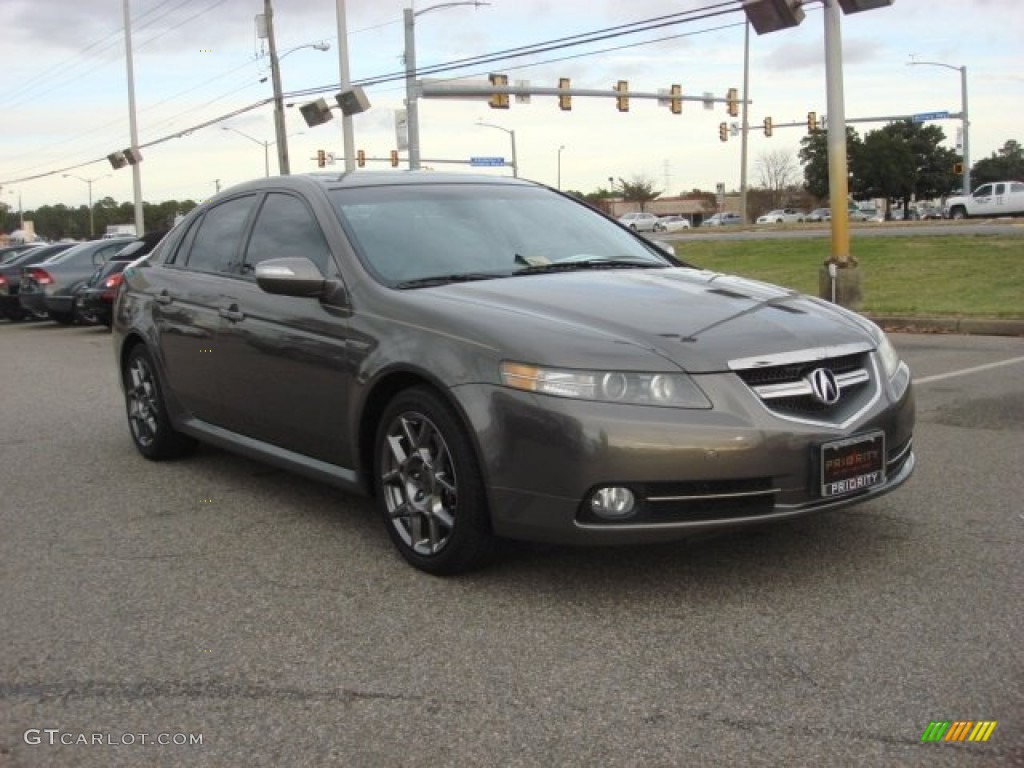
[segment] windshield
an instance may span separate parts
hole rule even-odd
[[[545,270],[608,267],[662,267],[671,265],[661,253],[590,208],[543,188],[488,184],[396,185],[332,190],[329,194],[336,211],[365,265],[384,283],[402,287],[459,279],[481,279],[530,274]]]

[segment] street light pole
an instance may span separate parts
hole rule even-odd
[[[416,79],[415,17],[431,11],[449,7],[468,5],[476,7],[490,4],[479,0],[465,0],[466,1],[440,3],[415,12],[412,7],[403,9],[403,15],[405,46],[405,66],[408,156],[409,170],[418,170],[421,166],[420,139],[418,113],[418,86]],[[515,142],[513,133],[513,156],[515,153]],[[515,171],[515,161],[513,157],[513,167]]]
[[[269,178],[269,147],[272,142],[257,139],[238,129],[228,126],[221,126],[221,130],[232,131],[250,140],[251,141],[264,147],[265,167],[265,176]]]
[[[82,178],[74,174],[64,173],[63,178],[74,178],[87,184],[88,188],[89,214],[89,221],[90,239],[95,239],[92,184],[100,179],[109,177],[110,173],[102,176],[91,179]]]
[[[287,146],[285,139],[286,134],[283,97],[280,70],[280,63],[277,55],[275,38],[273,26],[273,10],[271,0],[264,0],[264,13],[266,21],[274,99],[274,118],[276,142],[278,146],[279,175],[290,175],[290,165]]]
[[[565,148],[565,144],[558,147],[557,157],[558,161],[557,166],[557,189],[561,191],[561,156],[562,152]]]
[[[923,65],[936,66],[958,71],[961,77],[961,99],[962,147],[962,194],[966,196],[971,194],[970,158],[969,151],[969,126],[968,103],[967,69],[966,65],[958,67],[940,62],[922,61],[911,61],[906,65]]]
[[[514,178],[518,178],[517,151],[516,149],[515,130],[509,129],[497,125],[486,123],[479,119],[476,124],[482,127],[488,127],[506,132],[510,136],[511,144],[511,152],[512,154],[511,163]]]

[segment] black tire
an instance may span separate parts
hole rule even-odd
[[[192,438],[174,430],[168,417],[155,365],[146,347],[140,344],[132,349],[124,365],[122,372],[127,414],[133,442],[140,453],[146,458],[154,461],[176,458],[186,455],[195,449],[196,441]]]
[[[450,575],[481,567],[493,558],[497,542],[491,529],[487,501],[475,451],[458,417],[450,406],[430,389],[417,387],[400,392],[386,408],[378,426],[375,444],[374,480],[377,504],[391,539],[406,561],[418,569],[436,575]]]
[[[50,311],[49,314],[49,318],[54,321],[63,325],[72,325],[75,321],[75,317],[74,313],[54,312]]]
[[[957,207],[952,210],[950,215],[951,219],[956,220],[966,220],[968,216],[965,208]]]

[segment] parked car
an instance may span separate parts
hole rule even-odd
[[[913,207],[905,209],[893,207],[890,211],[890,217],[892,221],[911,221],[919,219],[918,211]]]
[[[132,238],[116,238],[90,241],[76,245],[44,262],[23,268],[19,300],[24,310],[39,317],[46,317],[63,324],[74,323],[74,293],[78,286],[92,274],[97,267],[130,242]]]
[[[411,565],[436,574],[459,572],[487,562],[499,537],[577,544],[619,544],[671,540],[703,531],[782,520],[872,499],[901,485],[913,471],[914,404],[909,370],[880,329],[858,314],[784,288],[692,268],[571,197],[523,180],[488,175],[363,173],[296,175],[245,182],[196,207],[146,258],[127,268],[115,302],[113,339],[131,437],[142,456],[155,460],[183,455],[201,440],[374,497],[382,522],[400,553]]]
[[[17,255],[33,248],[38,247],[43,244],[29,243],[27,244],[20,244],[8,246],[0,248],[0,266],[13,260]]]
[[[669,232],[683,230],[687,230],[691,228],[689,220],[682,216],[665,216],[659,218],[654,227],[654,231],[663,232]]]
[[[788,208],[786,209],[775,209],[757,218],[757,224],[774,223],[796,223],[803,222],[807,216],[804,212]]]
[[[945,209],[948,218],[961,219],[978,216],[987,216],[992,217],[1024,215],[1024,181],[1001,181],[981,185],[969,196],[960,195],[949,197],[946,201]]]
[[[806,220],[810,222],[829,222],[831,219],[831,210],[828,208],[816,208],[807,215]]]
[[[735,213],[716,213],[703,222],[702,226],[714,227],[715,226],[723,226],[735,224],[741,224],[742,220],[740,215]]]
[[[943,216],[942,210],[937,206],[930,204],[924,204],[917,207],[918,217],[922,220],[941,220]]]
[[[619,217],[618,221],[625,226],[635,231],[655,231],[656,225],[658,221],[658,217],[653,214],[644,212],[627,213]]]
[[[45,245],[24,250],[11,259],[0,265],[0,310],[10,321],[19,321],[32,315],[22,308],[19,295],[20,291],[22,269],[27,266],[37,264],[72,247],[75,243],[59,243],[51,245]]]
[[[88,323],[111,325],[111,308],[116,291],[122,280],[122,273],[129,264],[147,255],[166,234],[166,229],[148,233],[129,243],[118,251],[104,264],[98,267],[90,278],[76,288],[74,292],[74,310],[80,319]]]

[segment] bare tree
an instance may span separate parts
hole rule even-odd
[[[640,210],[643,211],[647,202],[655,199],[661,195],[662,191],[654,189],[654,181],[646,177],[637,175],[632,178],[632,181],[627,181],[620,177],[618,180],[620,190],[624,201],[639,203]]]
[[[779,207],[783,205],[783,192],[796,185],[799,175],[799,168],[792,154],[783,150],[774,150],[759,154],[756,164],[758,176],[761,187],[768,190],[772,193],[772,207]]]

